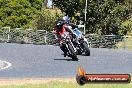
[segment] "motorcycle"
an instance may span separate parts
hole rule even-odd
[[[89,42],[87,40],[81,31],[79,31],[76,27],[73,31],[73,32],[76,36],[73,41],[73,43],[77,50],[77,54],[78,54],[82,55],[80,54],[85,53],[86,56],[90,56]]]
[[[65,32],[62,36],[62,44],[65,45],[65,49],[67,53],[67,56],[71,57],[72,59],[78,61],[78,60],[76,52],[77,51],[72,42],[72,34],[71,36],[69,32]]]

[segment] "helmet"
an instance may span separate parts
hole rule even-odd
[[[65,16],[61,19],[65,22],[63,23],[70,23],[70,17],[66,16]]]
[[[58,21],[56,25],[57,29],[57,31],[61,31],[62,28],[64,23],[62,22],[64,21]]]
[[[62,26],[63,25],[63,21],[57,21],[59,22],[55,25],[59,26]]]

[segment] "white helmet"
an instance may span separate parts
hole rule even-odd
[[[64,22],[69,23],[70,21],[70,17],[66,16],[65,15],[62,19]]]

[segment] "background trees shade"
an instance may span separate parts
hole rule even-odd
[[[86,33],[90,33],[107,34],[126,35],[132,31],[132,1],[130,0],[88,0],[87,16],[86,27]],[[0,26],[8,26],[12,28],[30,28],[46,30],[52,30],[54,26],[56,20],[60,18],[63,14],[58,12],[56,9],[57,8],[51,9],[42,9],[43,2],[46,0],[0,0]],[[77,20],[79,20],[79,19],[75,17],[76,13],[81,13],[83,17],[84,16],[85,0],[53,0],[53,5],[58,8],[64,13]]]
[[[54,6],[57,6],[61,11],[66,13],[66,15],[72,16],[76,16],[74,15],[78,12],[82,12],[83,8],[84,10],[85,4],[85,0],[53,0]]]
[[[120,3],[115,3],[116,2],[111,0],[107,1],[98,3],[97,1],[88,2],[87,18],[88,18],[86,23],[86,25],[87,23],[86,28],[91,30],[87,30],[88,33],[94,33],[94,32],[102,34],[114,34],[118,35],[127,34],[127,32],[125,28],[122,24],[122,21],[123,23],[126,19],[125,17],[128,13],[129,15],[129,12],[127,6],[119,4]]]
[[[107,34],[125,35],[130,31],[132,30],[132,20],[130,19],[129,18],[129,14],[131,14],[132,10],[132,1],[130,0],[88,0],[87,16],[86,27],[86,32],[89,33]],[[68,15],[71,16],[75,16],[76,13],[79,12],[84,16],[84,12],[85,2],[87,0],[53,0],[54,5],[58,7],[59,8]],[[126,25],[123,24],[125,23]],[[73,4],[74,3],[76,4]]]

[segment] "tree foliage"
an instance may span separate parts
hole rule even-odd
[[[37,14],[36,18],[33,23],[33,28],[39,30],[45,30],[49,31],[53,30],[54,27],[57,20],[61,18],[63,15],[60,11],[61,10],[55,9],[45,9],[43,10],[39,13]]]
[[[57,6],[61,11],[66,13],[66,15],[72,16],[76,16],[75,15],[79,10],[79,12],[83,10],[81,9],[84,8],[84,0],[53,0],[54,7],[55,6]]]
[[[42,4],[43,0],[0,0],[0,25],[3,26],[8,26],[14,28],[19,27],[23,27],[27,28],[30,27],[31,24],[34,19],[36,13],[37,15],[38,11],[40,11]]]
[[[128,17],[131,12],[132,12],[132,4],[131,0],[88,0],[87,14],[86,27],[87,30],[86,31],[87,33],[91,33],[108,34],[124,35],[128,34],[126,33],[131,30],[132,26],[130,27],[122,25],[123,23],[124,22],[128,20]],[[68,15],[70,16],[74,16],[77,12],[80,12],[84,17],[84,14],[85,0],[53,0],[55,6],[57,6],[59,8]],[[76,1],[76,4],[72,4],[75,3]]]
[[[88,2],[89,6],[88,4],[87,17],[87,24],[86,22],[87,26],[86,24],[87,29],[90,29],[86,31],[89,33],[96,33],[94,32],[99,33],[100,31],[100,34],[111,34],[122,35],[126,35],[128,30],[122,25],[122,21],[123,23],[126,19],[127,14],[129,14],[129,9],[126,5],[125,7],[125,4],[120,3],[116,3],[114,0],[112,1],[113,0],[109,0],[104,2],[98,3],[96,1]]]
[[[132,16],[131,18],[132,10],[132,4],[131,0],[87,0],[88,5],[87,10],[87,19],[85,23],[86,23],[86,33],[90,33],[107,34],[126,35],[128,32],[132,30]],[[18,28],[22,27],[24,28],[28,28],[32,26],[32,24],[35,29],[47,29],[45,30],[51,29],[53,28],[54,22],[61,16],[58,14],[54,14],[51,9],[49,11],[43,10],[42,11],[42,7],[44,0],[0,0],[0,26],[8,26],[12,28]],[[75,17],[76,13],[80,13],[84,16],[85,0],[53,0],[53,2],[54,6],[58,7],[61,11],[72,17]]]

